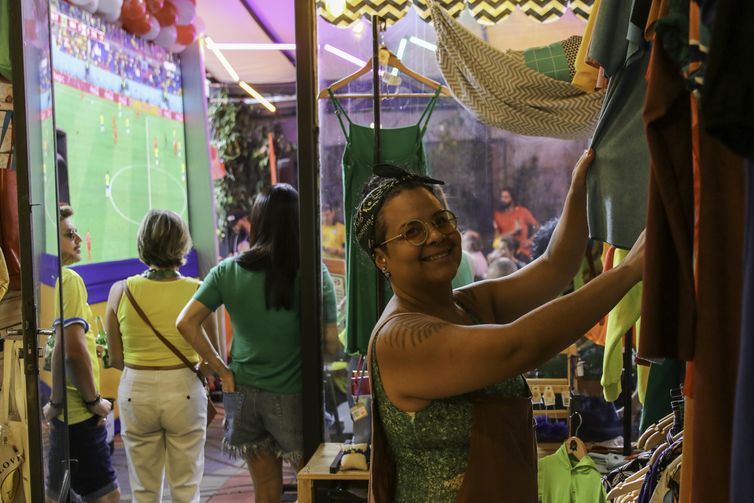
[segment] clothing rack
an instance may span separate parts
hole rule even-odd
[[[381,99],[380,95],[379,56],[379,33],[383,31],[381,25],[382,21],[379,15],[371,15],[372,27],[372,52],[373,100],[374,145],[374,164],[381,162],[381,126],[380,113]],[[378,319],[384,309],[384,302],[383,298],[384,284],[385,278],[375,269],[375,273],[377,276],[376,286],[377,290],[376,298]]]
[[[624,398],[623,433],[623,455],[628,456],[632,451],[631,441],[632,423],[632,381],[631,377],[632,369],[632,329],[629,328],[624,337],[623,368],[621,379]]]

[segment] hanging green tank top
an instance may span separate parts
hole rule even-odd
[[[400,410],[389,399],[382,384],[377,359],[375,333],[371,356],[371,374],[373,394],[373,405],[377,411],[395,461],[396,479],[394,503],[409,503],[429,502],[436,503],[455,502],[462,485],[468,461],[473,423],[473,398],[479,394],[488,395],[525,397],[528,393],[528,386],[522,376],[517,376],[479,391],[442,399],[432,400],[428,406],[420,411],[411,413]],[[481,324],[480,320],[471,312],[464,308],[475,324]]]
[[[345,223],[347,236],[346,245],[346,285],[347,289],[346,320],[346,351],[367,354],[369,338],[380,314],[377,305],[378,272],[374,264],[360,247],[352,228],[353,215],[359,204],[364,183],[371,177],[374,163],[374,128],[353,123],[340,102],[331,91],[330,96],[334,106],[336,115],[347,140],[342,161]],[[427,175],[427,165],[422,140],[439,94],[439,88],[427,105],[417,124],[398,128],[380,128],[381,147],[380,162],[395,164],[409,171]],[[392,295],[388,281],[383,281],[383,307]]]

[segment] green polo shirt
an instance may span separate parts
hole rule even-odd
[[[605,491],[601,482],[601,474],[597,469],[594,462],[588,455],[579,460],[570,457],[564,443],[554,454],[541,458],[538,462],[538,491],[540,503],[606,503]]]

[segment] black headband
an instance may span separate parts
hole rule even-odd
[[[409,183],[416,182],[428,185],[444,185],[444,181],[413,173],[393,164],[385,163],[380,163],[373,166],[373,173],[382,179],[376,187],[363,198],[356,211],[353,221],[353,230],[360,245],[370,256],[376,246],[375,241],[374,230],[378,215],[387,195],[399,186]]]

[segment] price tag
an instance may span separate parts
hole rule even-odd
[[[543,401],[545,406],[554,406],[556,402],[555,399],[555,394],[552,386],[545,386],[544,390],[542,394]]]
[[[581,377],[585,376],[584,375],[584,361],[582,360],[578,360],[576,367],[576,376]]]
[[[350,408],[350,411],[352,419],[355,422],[364,418],[368,417],[368,412],[367,408],[365,404],[358,401],[355,405]]]
[[[541,404],[542,402],[542,394],[540,388],[537,386],[533,386],[531,389],[532,396],[531,400],[533,404]]]
[[[570,401],[571,400],[570,393],[562,393],[561,396],[562,402],[564,407],[567,408],[569,407]]]

